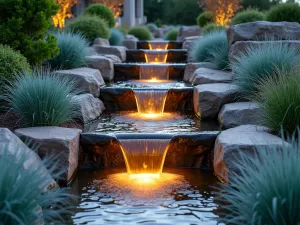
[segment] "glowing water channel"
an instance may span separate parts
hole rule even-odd
[[[140,80],[169,80],[169,65],[165,64],[144,64],[144,65],[140,67]]]
[[[149,48],[151,50],[167,50],[168,48],[169,43],[167,42],[148,42]]]
[[[168,55],[168,51],[166,50],[159,51],[157,50],[144,50],[145,57],[146,59],[146,63],[155,64],[157,64],[166,63]]]

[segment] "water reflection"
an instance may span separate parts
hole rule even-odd
[[[171,224],[190,225],[195,224],[208,225],[217,224],[218,215],[216,210],[218,206],[214,201],[214,194],[212,186],[217,185],[217,180],[209,173],[201,172],[195,169],[166,169],[159,179],[154,178],[152,183],[138,182],[130,178],[123,169],[105,169],[92,172],[90,171],[81,171],[72,186],[72,190],[81,196],[81,199],[73,219],[74,224],[124,224],[128,225],[133,224]]]

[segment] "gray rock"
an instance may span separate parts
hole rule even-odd
[[[97,54],[109,54],[118,56],[122,61],[126,61],[126,52],[127,48],[123,46],[109,46],[93,45],[93,48],[96,50]]]
[[[201,28],[197,25],[193,26],[181,26],[179,30],[179,35],[178,35],[180,40],[184,40],[184,38],[194,36],[200,36],[201,34]]]
[[[229,129],[221,132],[221,133],[217,138],[216,142],[215,142],[213,163],[214,169],[215,174],[224,181],[228,182],[230,177],[230,173],[234,171],[237,172],[236,163],[239,158],[239,153],[242,152],[250,153],[254,153],[258,147],[264,147],[268,146],[272,147],[279,148],[285,143],[282,139],[276,136],[267,133],[268,130],[264,127],[252,125],[245,125]]]
[[[80,117],[83,121],[85,124],[89,122],[98,118],[105,109],[103,102],[98,98],[95,98],[93,95],[89,94],[80,94],[82,95],[77,95],[72,98],[78,103],[78,104],[80,108]]]
[[[95,39],[93,44],[97,45],[106,46],[110,46],[110,44],[108,40],[106,39],[101,38],[97,38]]]
[[[182,48],[184,49],[191,50],[191,47],[193,47],[195,41],[199,40],[202,36],[190,36],[192,37],[188,37],[184,38],[183,43],[183,44]]]
[[[17,159],[15,160],[20,160],[21,158],[19,157],[26,157],[26,161],[22,162],[23,164],[23,168],[27,170],[31,170],[32,167],[36,167],[35,168],[39,167],[41,174],[46,177],[46,183],[42,185],[48,187],[47,190],[51,189],[58,186],[54,180],[51,176],[46,168],[43,164],[40,158],[35,152],[30,149],[15,135],[8,129],[6,128],[0,128],[0,156],[4,154],[4,153],[7,154],[11,155]],[[24,158],[21,159],[24,160]]]
[[[238,41],[250,41],[273,40],[300,40],[300,24],[296,22],[278,22],[256,21],[258,22],[253,22],[234,25],[227,29],[227,35],[230,46],[231,45]]]
[[[242,125],[250,124],[254,125],[258,125],[261,120],[261,110],[258,104],[259,103],[251,102],[237,102],[235,103],[225,104],[222,108],[218,116],[218,119],[223,129],[226,129]]]
[[[30,128],[23,128],[15,130],[15,134],[22,140],[26,140],[32,145],[37,147],[37,151],[40,157],[44,157],[46,155],[53,154],[59,156],[58,163],[59,168],[62,172],[60,183],[66,185],[73,177],[78,168],[79,148],[79,143],[81,130],[77,129],[64,128],[60,127],[32,127]]]
[[[238,88],[236,85],[223,83],[216,83],[212,84],[205,84],[199,85],[194,87],[194,94],[193,98],[194,108],[195,113],[203,119],[215,119],[217,116],[221,108],[225,104],[230,103],[235,101],[235,97],[238,93]]]
[[[97,69],[100,71],[102,76],[105,81],[112,81],[114,77],[114,61],[111,59],[101,55],[93,55],[91,56],[87,56],[86,59],[86,63],[90,68]]]
[[[87,56],[93,55],[97,54],[95,49],[92,47],[88,47],[86,48],[85,49],[85,50],[87,54]]]
[[[77,69],[65,70],[60,70],[55,72],[56,76],[67,77],[74,80],[76,84],[77,87],[85,93],[90,93],[94,95],[95,97],[99,97],[100,93],[100,87],[105,84],[100,72],[98,69],[84,68],[75,68]]]
[[[165,34],[163,29],[162,28],[158,28],[154,30],[153,31],[153,36],[156,38],[164,38],[164,36]]]
[[[233,80],[233,76],[231,72],[221,71],[223,70],[217,70],[206,68],[199,68],[197,69],[196,69],[193,75],[190,79],[189,82],[195,85],[203,84],[218,83],[228,83],[232,81]]]
[[[105,57],[110,59],[113,60],[113,63],[121,63],[122,62],[120,58],[118,56],[109,54],[104,54],[101,56],[105,56]]]
[[[196,69],[201,68],[217,69],[215,65],[209,62],[200,62],[196,63],[187,63],[185,70],[184,76],[183,80],[187,82],[188,81],[190,80],[194,73]]]
[[[230,62],[234,62],[236,57],[238,57],[242,54],[244,54],[246,53],[246,49],[249,48],[254,49],[259,48],[266,44],[270,44],[270,42],[266,41],[238,41],[231,45],[229,53],[229,58]],[[285,46],[285,44],[293,48],[298,49],[298,53],[300,54],[300,40],[284,40],[282,41],[278,41],[272,42],[272,46],[273,44],[275,49],[277,47],[275,46],[280,46],[284,44]]]
[[[137,43],[138,39],[127,39],[127,38],[123,40],[123,46],[124,46],[128,49],[137,49]]]

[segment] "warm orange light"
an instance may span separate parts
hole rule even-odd
[[[114,15],[115,20],[116,19],[121,15],[123,11],[123,7],[120,6],[124,5],[124,0],[94,0],[91,2],[95,3],[102,4],[108,7],[109,8],[110,8]]]
[[[140,68],[140,80],[150,80],[154,78],[158,79],[159,80],[168,80],[169,78],[169,65],[164,63],[153,63],[149,64],[143,64]]]
[[[52,17],[53,22],[54,26],[59,28],[62,29],[65,25],[65,19],[68,18],[72,18],[73,16],[71,12],[71,8],[78,3],[78,0],[56,0],[56,4],[57,2],[60,6],[56,15]]]
[[[139,174],[130,174],[129,177],[133,182],[139,184],[152,183],[156,182],[156,180],[160,178],[160,174],[143,173]]]
[[[151,51],[146,51],[144,52],[146,61],[146,63],[155,64],[159,64],[166,63],[168,55],[168,51],[164,50],[165,51],[149,50]]]
[[[160,51],[163,50],[167,50],[169,45],[169,43],[167,42],[148,42],[149,48],[151,50],[156,50]]]

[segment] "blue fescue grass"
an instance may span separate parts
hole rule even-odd
[[[229,184],[222,185],[219,200],[224,201],[228,204],[221,205],[221,209],[225,212],[224,218],[220,220],[226,224],[239,225],[266,225],[296,225],[300,224],[300,188],[300,168],[299,164],[300,160],[300,139],[296,140],[292,140],[290,145],[283,145],[281,150],[270,147],[262,148],[258,148],[256,154],[249,155],[241,153],[239,159],[235,162],[239,172],[231,172]]]
[[[115,28],[111,28],[110,31],[110,36],[109,41],[110,45],[115,46],[121,46],[125,37],[125,36],[121,30]]]
[[[60,51],[59,55],[49,61],[51,68],[56,69],[71,69],[86,66],[85,61],[85,56],[86,58],[88,52],[86,50],[89,45],[88,41],[84,38],[84,36],[78,33],[75,33],[71,31],[64,31],[60,32],[56,32],[52,34],[57,38],[58,46],[60,50]]]
[[[257,92],[257,84],[266,79],[270,77],[276,77],[280,71],[286,71],[288,72],[294,69],[295,66],[300,64],[300,55],[296,52],[300,51],[299,47],[292,46],[282,42],[280,43],[272,41],[268,41],[259,47],[247,46],[246,51],[239,56],[235,58],[235,60],[231,66],[235,74],[235,84],[237,84],[242,97],[248,98]]]
[[[72,98],[81,91],[77,89],[76,90],[74,81],[56,76],[48,70],[41,70],[35,69],[32,74],[26,71],[18,75],[15,81],[10,84],[7,88],[5,98],[11,110],[20,116],[27,126],[57,126],[66,121],[70,121],[78,115],[78,106]]]

